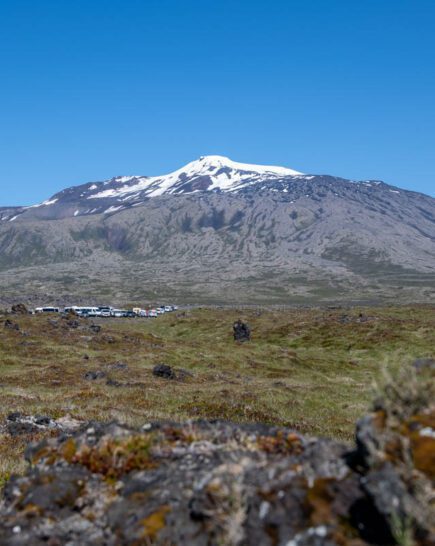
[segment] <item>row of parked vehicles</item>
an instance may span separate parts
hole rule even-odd
[[[144,317],[155,318],[162,314],[169,312],[175,311],[179,308],[175,305],[166,305],[150,309],[134,308],[131,310],[119,309],[108,306],[91,307],[77,306],[73,306],[65,307],[61,312],[61,308],[57,307],[39,307],[35,309],[35,313],[58,313],[62,312],[66,313],[73,313],[81,317],[108,317],[125,318]]]

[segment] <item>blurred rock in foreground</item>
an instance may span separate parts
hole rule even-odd
[[[185,424],[159,423],[136,430],[115,424],[90,423],[74,434],[50,438],[28,448],[26,456],[32,466],[24,477],[13,477],[5,486],[0,511],[0,545],[29,545],[163,545],[202,546],[217,545],[298,546],[390,544],[430,546],[434,544],[435,408],[431,404],[433,383],[431,379],[419,385],[411,380],[401,386],[389,384],[371,413],[358,422],[354,450],[333,440],[303,437],[291,430],[260,425],[241,425],[219,422],[198,422]]]

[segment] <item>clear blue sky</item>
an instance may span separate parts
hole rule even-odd
[[[0,205],[33,204],[70,185],[126,174],[165,174],[202,155],[221,154],[238,161],[283,165],[309,173],[328,173],[355,179],[372,178],[435,195],[435,0],[20,0],[0,0]]]

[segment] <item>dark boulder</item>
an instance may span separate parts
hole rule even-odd
[[[233,326],[233,332],[234,340],[242,342],[246,341],[250,341],[251,337],[251,332],[249,327],[247,323],[242,322],[240,319],[234,323]]]
[[[99,333],[101,330],[101,326],[93,323],[89,326],[89,330],[94,333]]]
[[[13,412],[9,414],[8,413],[7,420],[11,422],[16,422],[20,420],[22,416],[22,413],[20,412]]]
[[[24,304],[20,303],[18,304],[12,305],[11,311],[13,313],[11,314],[27,315],[29,312],[27,308]]]
[[[107,386],[116,387],[118,388],[124,386],[123,383],[120,382],[111,378],[109,378],[108,380],[107,378],[106,384]]]
[[[6,423],[4,427],[5,431],[12,436],[16,436],[33,434],[45,430],[57,428],[55,421],[48,416],[38,415],[35,416],[22,414],[21,412],[12,412],[7,416]]]
[[[34,424],[35,423],[18,421],[14,421],[12,422],[7,422],[6,426],[6,430],[9,435],[13,437],[31,434],[35,433],[39,431],[39,427]]]
[[[4,323],[4,327],[5,329],[19,331],[20,329],[19,325],[16,323],[15,323],[8,319],[6,319]]]
[[[71,329],[76,329],[80,327],[80,323],[79,320],[75,319],[71,319],[66,321],[66,326]]]
[[[156,365],[155,365],[152,372],[154,376],[159,377],[166,379],[176,379],[176,375],[174,371],[170,366],[163,364],[158,364]]]
[[[37,415],[34,417],[36,425],[48,426],[52,423],[52,419],[50,417],[41,415]]]

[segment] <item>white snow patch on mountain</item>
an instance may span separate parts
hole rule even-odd
[[[257,165],[235,162],[226,157],[218,156],[204,156],[173,172],[163,176],[147,177],[118,177],[103,183],[106,185],[111,182],[123,184],[119,187],[109,189],[90,195],[87,199],[118,197],[140,192],[145,192],[147,197],[155,197],[164,194],[176,193],[180,185],[197,181],[205,176],[211,183],[206,190],[237,191],[252,183],[285,177],[299,177],[303,174],[294,170],[282,167]]]
[[[115,212],[124,208],[122,205],[120,206],[112,206],[105,210],[104,213],[105,214],[113,212]]]
[[[49,206],[55,204],[58,200],[58,198],[54,198],[56,199],[48,200],[47,200],[41,203],[34,205],[26,207],[24,207],[24,209],[39,208],[37,207],[45,206]]]

